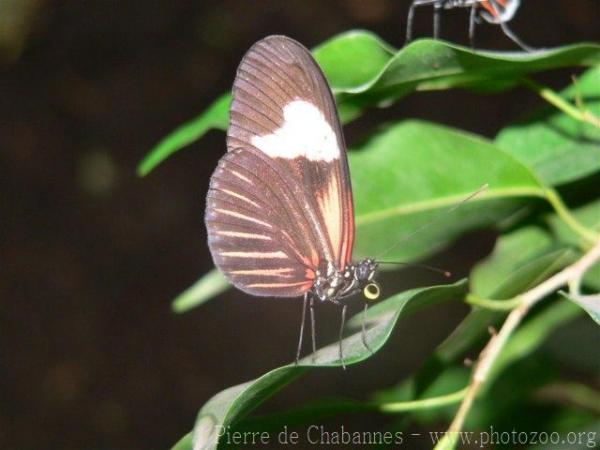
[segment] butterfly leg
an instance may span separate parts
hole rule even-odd
[[[505,20],[499,20],[499,24],[504,34],[515,43],[522,49],[527,52],[533,52],[535,49],[527,45],[517,36],[516,36],[508,26]],[[500,14],[496,7],[496,5],[492,2],[490,2],[490,5],[494,11],[496,16],[500,17]]]
[[[362,327],[361,338],[363,344],[368,351],[372,354],[374,353],[374,352],[369,345],[366,338],[366,323],[367,315],[368,303],[365,303],[363,313]]]
[[[405,44],[409,43],[412,39],[412,32],[414,20],[414,11],[417,6],[430,5],[437,5],[441,0],[414,0],[409,8],[408,16],[407,19],[407,23]]]
[[[302,311],[302,315],[299,338],[295,362],[296,366],[298,364],[301,352],[303,339],[304,327],[305,323],[306,311],[308,299],[308,293],[307,291],[304,295]]]
[[[342,309],[341,322],[339,334],[339,358],[342,364],[343,369],[345,370],[346,368],[344,360],[343,351],[343,343],[342,341],[344,328],[345,326],[345,321],[347,306],[347,304],[343,304]]]
[[[534,48],[529,46],[522,41],[517,35],[515,35],[505,22],[500,22],[500,27],[501,27],[504,34],[515,43],[522,49],[527,52],[532,52],[536,50]]]
[[[475,37],[476,15],[477,10],[476,12],[477,3],[476,5],[475,1],[471,7],[469,21],[469,38],[471,49],[475,50]]]
[[[315,323],[314,302],[314,298],[312,295],[310,298],[310,306],[311,326],[312,348],[312,355],[313,363],[315,359],[316,347],[316,332]]]
[[[434,3],[433,26],[433,34],[435,40],[439,39],[440,31],[442,6],[440,2],[435,2],[437,3]]]

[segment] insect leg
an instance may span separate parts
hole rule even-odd
[[[342,341],[344,328],[345,324],[345,319],[347,307],[347,304],[344,304],[342,308],[341,322],[339,334],[339,358],[342,364],[343,369],[345,370],[346,368],[343,355],[343,345]]]
[[[300,357],[302,346],[305,321],[306,312],[308,297],[308,293],[307,291],[304,295],[302,311],[302,315],[298,345],[295,362],[296,366],[297,365]]]
[[[532,52],[536,50],[534,48],[529,46],[522,41],[519,37],[515,35],[505,22],[500,22],[499,24],[504,34],[515,43],[522,49],[527,52]]]
[[[499,20],[499,24],[504,34],[515,43],[522,49],[527,52],[533,52],[535,49],[531,47],[526,44],[517,36],[511,30],[506,23],[507,20],[510,20],[510,18],[503,20],[494,2],[490,2],[490,5],[494,11],[496,16],[500,18]]]
[[[368,345],[366,337],[366,318],[368,306],[368,303],[365,303],[363,312],[362,329],[361,336],[362,342],[366,349],[372,354],[374,353],[370,346]]]
[[[475,37],[476,15],[476,10],[477,4],[473,3],[471,7],[469,21],[469,39],[471,47],[471,49],[475,50]]]
[[[433,24],[433,35],[435,40],[439,39],[440,30],[441,18],[442,5],[440,2],[436,2],[434,5]]]
[[[430,5],[434,5],[440,2],[440,0],[414,0],[409,8],[408,14],[407,21],[406,35],[405,44],[409,43],[412,39],[412,33],[414,18],[414,11],[417,6]]]
[[[314,298],[315,297],[311,296],[310,301],[310,309],[311,323],[311,327],[312,347],[313,353],[312,357],[314,362],[314,360],[316,351],[316,332],[315,323],[314,302]]]

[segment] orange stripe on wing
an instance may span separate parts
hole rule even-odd
[[[244,220],[250,221],[267,227],[269,228],[273,228],[271,224],[247,215],[234,211],[221,208],[215,208],[214,211],[223,214],[227,215]]]
[[[305,277],[310,280],[314,280],[316,276],[314,270],[307,268],[305,268]]]
[[[352,260],[352,256],[354,233],[354,225],[353,206],[351,194],[348,192],[344,200],[345,206],[344,229],[342,239],[342,246],[339,263],[340,267],[344,267]]]
[[[229,169],[230,172],[240,179],[252,185],[255,184],[250,179],[243,175],[239,172],[231,169]]]
[[[241,232],[229,230],[215,230],[214,233],[218,235],[226,236],[231,237],[236,237],[250,239],[266,240],[270,241],[273,239],[269,236],[260,234],[253,233]]]
[[[338,177],[332,174],[329,178],[328,182],[323,191],[317,192],[316,197],[318,205],[325,223],[332,250],[335,256],[339,258],[340,245],[342,238],[342,223],[341,200],[343,198],[338,187]]]
[[[261,206],[247,197],[243,195],[233,191],[226,189],[222,188],[217,189],[224,193],[241,200],[257,208],[261,208]]]

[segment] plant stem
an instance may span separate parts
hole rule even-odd
[[[449,405],[457,403],[463,399],[467,391],[467,387],[459,391],[449,394],[441,396],[419,400],[387,403],[376,405],[377,409],[382,412],[386,412],[395,413],[414,410],[435,408]]]
[[[589,229],[580,223],[572,214],[566,206],[556,191],[549,188],[544,190],[546,198],[552,205],[558,215],[563,221],[567,225],[577,234],[590,243],[595,242],[598,238],[598,234]]]
[[[592,248],[576,262],[532,289],[518,296],[520,303],[507,317],[498,334],[494,335],[482,351],[474,368],[472,378],[461,404],[446,434],[448,438],[436,445],[436,449],[447,448],[454,448],[457,433],[462,429],[464,422],[476,396],[485,382],[493,364],[513,332],[532,307],[541,300],[561,287],[567,284],[572,280],[580,278],[596,261],[600,260],[600,240],[598,240]]]
[[[586,110],[578,108],[561,97],[560,95],[549,88],[542,85],[528,78],[523,78],[522,83],[552,105],[563,112],[576,120],[590,124],[600,129],[600,119],[590,112]]]

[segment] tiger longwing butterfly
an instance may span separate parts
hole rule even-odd
[[[474,41],[475,25],[483,20],[489,23],[500,26],[504,34],[524,50],[529,52],[533,50],[530,46],[526,45],[518,36],[514,34],[507,24],[514,16],[520,4],[520,0],[413,0],[408,13],[406,37],[406,42],[410,42],[412,38],[412,34],[414,15],[414,11],[417,6],[433,5],[434,9],[434,20],[433,24],[434,34],[434,38],[438,40],[440,26],[441,12],[443,9],[464,8],[471,8],[469,27],[469,37],[472,47],[474,47]]]
[[[308,50],[296,41],[284,36],[270,36],[254,44],[242,59],[234,82],[227,141],[227,152],[221,159],[210,181],[205,218],[210,249],[215,264],[230,282],[242,291],[256,296],[303,297],[302,323],[296,361],[300,354],[307,302],[310,306],[314,352],[314,300],[342,305],[339,352],[343,364],[341,337],[344,325],[347,298],[362,291],[367,300],[375,300],[381,291],[374,280],[377,264],[372,258],[353,263],[354,218],[352,194],[345,144],[333,96],[324,76]],[[368,347],[363,326],[363,343]]]

